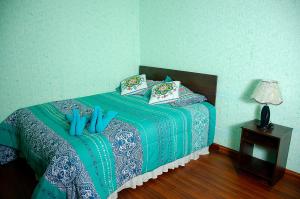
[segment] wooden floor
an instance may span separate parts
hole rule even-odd
[[[274,187],[269,187],[266,182],[245,173],[240,173],[236,168],[236,161],[225,155],[218,152],[213,152],[209,155],[203,156],[198,160],[192,161],[185,166],[165,173],[154,180],[151,180],[136,189],[127,189],[120,192],[119,199],[140,199],[169,198],[173,199],[180,198],[185,198],[189,199],[198,198],[203,198],[207,199],[212,198],[256,198],[282,198],[287,199],[289,198],[300,199],[300,179],[290,175],[285,175],[283,179],[278,182]],[[34,175],[30,168],[22,161],[16,161],[5,167],[0,166],[0,198],[29,198],[35,185]]]

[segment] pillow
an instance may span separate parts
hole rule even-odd
[[[179,90],[179,95],[181,96],[193,94],[195,93],[188,88],[181,84]]]
[[[147,97],[148,98],[152,97],[151,96],[151,90],[154,85],[165,82],[171,82],[173,81],[171,77],[170,76],[166,76],[165,80],[163,81],[159,81],[147,80],[147,84],[149,89],[146,90],[139,93]]]
[[[191,91],[191,90],[186,87],[182,85],[180,85],[179,92],[179,100],[178,98],[175,102],[169,103],[173,106],[184,106],[193,104],[198,103],[200,103],[206,100],[207,100],[206,97],[200,94],[195,93]]]
[[[146,75],[144,74],[140,75],[135,75],[128,78],[127,78],[120,83],[121,85],[121,95],[127,95],[134,94],[147,88],[146,77]]]
[[[151,80],[147,80],[148,89],[146,89],[140,92],[136,93],[138,95],[142,95],[147,97],[150,98],[151,94],[151,90],[154,85],[165,82],[171,82],[173,81],[171,77],[167,76],[166,77],[164,81],[157,81]]]
[[[170,76],[166,76],[164,82],[172,82],[173,80]]]
[[[179,98],[179,90],[180,82],[178,81],[175,81],[171,82],[166,82],[158,84],[154,86],[153,86],[150,99],[149,102],[149,104],[160,104],[172,102]]]
[[[200,103],[207,100],[208,99],[204,96],[203,95],[192,92],[191,90],[181,84],[179,90],[179,99],[176,100],[176,101],[169,103],[173,106],[175,106],[179,107],[193,104],[198,103]],[[169,82],[173,81],[171,77],[170,76],[166,76],[165,80],[163,81],[168,82]]]
[[[178,94],[180,95],[179,99],[176,100],[176,101],[169,103],[173,106],[180,107],[189,105],[197,103],[200,103],[206,101],[207,99],[206,97],[200,94],[194,93],[186,95],[182,95]]]
[[[146,80],[148,88],[147,86],[147,89],[144,89],[134,94],[137,95],[141,95],[143,96],[147,94],[147,96],[150,96],[152,87],[157,84],[162,83],[162,81]]]

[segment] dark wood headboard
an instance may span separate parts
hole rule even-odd
[[[147,66],[140,66],[139,69],[139,74],[146,74],[147,78],[147,79],[156,80],[164,80],[167,75],[171,77],[174,80],[181,81],[181,83],[190,89],[194,92],[205,95],[207,97],[207,101],[212,104],[215,105],[217,86],[217,76],[215,75],[204,74],[184,71],[160,68]]]

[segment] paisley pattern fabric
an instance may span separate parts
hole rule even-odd
[[[181,97],[187,95],[189,95],[195,93],[188,88],[181,84],[179,88],[179,96]]]
[[[59,148],[58,152],[52,159],[45,173],[45,178],[50,182],[56,186],[63,191],[65,191],[70,198],[99,198],[94,186],[88,174],[84,169],[84,167],[82,163],[77,155],[74,150]]]
[[[99,198],[94,186],[77,154],[69,144],[59,137],[48,127],[40,121],[27,109],[18,110],[17,120],[15,120],[22,129],[21,140],[23,146],[33,154],[24,154],[28,158],[32,158],[29,156],[34,156],[48,163],[48,167],[44,175],[44,178],[53,184],[62,191],[66,192],[68,196],[73,196],[70,198]],[[26,149],[22,150],[26,152]]]
[[[207,147],[208,138],[208,134],[204,132],[208,132],[209,128],[209,113],[208,109],[204,106],[186,106],[185,109],[190,111],[191,114],[193,119],[192,122],[192,151],[196,151],[205,147],[206,145]]]
[[[216,117],[205,105],[199,103],[183,107],[174,107],[168,104],[161,104],[154,106],[148,104],[148,98],[134,95],[121,96],[119,92],[112,92],[103,94],[74,99],[53,102],[30,107],[16,111],[0,124],[0,150],[1,164],[16,158],[16,154],[21,154],[39,177],[39,182],[31,198],[106,198],[120,187],[133,178],[140,175],[153,170],[165,164],[180,158],[212,142],[214,133],[214,125],[211,121]],[[82,115],[89,117],[93,109],[97,105],[105,110],[113,110],[119,113],[117,117],[113,119],[104,132],[100,134],[91,134],[85,129],[82,136],[69,136],[68,131],[70,126],[65,117],[74,108],[79,109]]]
[[[17,153],[15,149],[11,148],[6,146],[0,145],[0,165],[2,165],[14,160],[17,159]]]
[[[143,75],[138,75],[132,76],[126,79],[121,82],[121,95],[125,95],[132,94],[136,93],[142,90],[147,88],[146,78],[145,74],[141,74]]]
[[[18,120],[19,112],[22,110],[20,109],[14,112],[10,115],[4,120],[4,123],[8,124],[12,127],[17,127],[18,123],[17,118]]]
[[[112,145],[116,166],[116,170],[115,170],[117,181],[117,185],[120,186],[129,180],[136,176],[141,174],[142,170],[142,156],[141,139],[138,132],[136,128],[129,124],[119,120],[113,119],[105,130],[103,134],[109,140]],[[74,107],[80,110],[81,114],[90,115],[92,111],[91,108],[75,100],[65,100],[63,101],[59,101],[53,102],[53,105],[59,109],[62,113],[67,114],[71,112]]]
[[[85,116],[91,116],[93,109],[90,107],[84,105],[80,103],[75,100],[71,99],[67,100],[57,101],[53,102],[53,105],[63,113],[66,114],[71,114],[73,109],[78,109],[80,111],[80,115]]]
[[[171,82],[167,82],[155,85],[156,86],[153,86],[150,99],[149,104],[158,104],[167,103],[173,101],[175,101],[178,97],[179,99],[179,90],[180,82],[178,81],[175,81]]]
[[[185,106],[197,103],[201,103],[205,101],[206,101],[206,97],[200,94],[194,93],[190,94],[189,94],[181,96],[175,101],[170,103],[170,105],[179,107],[184,106]]]
[[[179,98],[174,101],[175,102],[170,102],[170,105],[179,107],[181,106],[185,106],[197,103],[205,102],[203,101],[207,100],[205,96],[193,92],[189,89],[183,85],[181,83],[179,90]]]
[[[105,131],[104,134],[109,140],[112,144],[113,151],[115,159],[116,164],[116,168],[117,186],[119,187],[129,180],[138,175],[142,174],[142,162],[143,164],[142,154],[141,139],[138,132],[136,128],[135,128],[129,124],[119,120],[113,119],[108,127]]]

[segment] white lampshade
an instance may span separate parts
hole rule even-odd
[[[282,103],[283,102],[279,87],[277,81],[272,81],[262,80],[257,86],[252,95],[251,98],[255,99],[258,102],[264,104],[272,104],[277,105]]]

